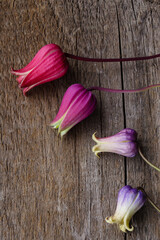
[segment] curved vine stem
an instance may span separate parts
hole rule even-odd
[[[142,187],[137,187],[137,189],[142,191],[145,195],[150,204],[160,213],[160,208],[155,205],[157,204],[154,204],[152,200],[150,198]]]
[[[160,213],[160,207],[159,209],[147,195],[147,198],[150,204]]]
[[[155,169],[160,172],[160,168],[157,167],[151,163],[145,158],[140,149],[139,147],[138,149],[139,153],[143,160],[149,165]]]
[[[68,53],[64,53],[67,58],[75,59],[77,60],[91,62],[121,62],[134,61],[147,60],[151,59],[158,58],[160,57],[160,54],[158,54],[150,56],[139,57],[123,58],[105,58],[107,59],[103,58],[105,59],[99,58],[94,58],[82,57],[78,56]]]
[[[155,88],[160,87],[160,84],[156,84],[152,85],[145,87],[137,89],[130,90],[126,90],[116,89],[106,88],[95,86],[89,88],[86,90],[91,91],[95,90],[107,92],[120,93],[135,93],[147,91],[147,90]]]

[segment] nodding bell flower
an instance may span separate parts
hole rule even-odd
[[[115,153],[128,157],[133,157],[137,154],[138,150],[137,143],[137,134],[135,130],[129,128],[125,128],[127,129],[124,129],[118,133],[112,136],[107,137],[103,138],[98,138],[95,136],[95,132],[92,136],[92,138],[97,144],[92,149],[96,156],[98,156],[98,153],[103,152],[110,152]]]
[[[19,84],[19,86],[23,91],[24,94],[34,87],[44,83],[52,81],[56,79],[60,78],[65,75],[68,69],[69,65],[64,53],[63,53],[61,49],[58,45],[54,44],[48,44],[41,48],[30,63],[26,66],[20,70],[16,70],[12,69],[11,73],[18,76],[17,80]]]
[[[54,120],[51,122],[50,126],[54,128],[58,128],[58,133],[62,134],[60,135],[62,136],[66,134],[72,127],[81,121],[86,118],[95,110],[96,106],[96,102],[97,102],[95,97],[91,92],[86,89],[80,84],[72,84],[67,90],[64,96],[58,113]]]
[[[136,188],[132,188],[131,186],[127,185],[123,187],[122,187],[119,192],[118,194],[118,198],[116,210],[114,215],[105,219],[107,223],[111,223],[111,224],[115,223],[118,224],[121,231],[126,232],[126,230],[131,231],[133,231],[134,227],[132,226],[130,226],[130,221],[132,217],[144,204],[146,200],[146,195],[142,192],[144,191],[139,190]]]

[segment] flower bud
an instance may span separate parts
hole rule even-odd
[[[121,230],[121,231],[126,232],[126,230],[131,231],[133,231],[134,227],[129,225],[130,221],[132,217],[144,204],[146,200],[146,197],[144,193],[136,188],[132,188],[131,186],[127,185],[120,189],[120,190],[118,194],[118,197],[116,210],[114,215],[105,219],[107,223],[111,223],[111,224],[115,223],[118,224]]]
[[[19,76],[17,79],[19,86],[23,91],[24,94],[34,87],[44,83],[52,81],[56,79],[60,78],[65,75],[68,69],[69,65],[67,60],[64,54],[59,46],[55,44],[48,44],[41,48],[30,63],[26,66],[23,68],[19,70],[11,70],[11,73]]]
[[[58,128],[58,133],[62,134],[60,135],[62,136],[68,132],[72,127],[81,121],[86,118],[95,110],[96,106],[96,102],[97,102],[95,97],[91,92],[86,89],[80,84],[72,84],[67,90],[64,96],[58,113],[54,120],[51,122],[50,126],[54,128]]]
[[[107,137],[103,138],[97,138],[94,133],[92,136],[92,138],[97,144],[92,149],[96,156],[98,156],[98,153],[103,152],[110,152],[115,153],[128,157],[133,157],[137,154],[138,150],[137,143],[137,134],[135,130],[129,128],[125,128],[127,129],[124,129],[118,133],[112,136]]]

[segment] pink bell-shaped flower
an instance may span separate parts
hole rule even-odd
[[[48,82],[52,81],[56,79],[60,78],[65,75],[68,69],[69,65],[64,53],[63,53],[61,49],[58,45],[54,44],[48,44],[41,48],[30,63],[26,66],[20,70],[16,70],[12,69],[11,72],[12,74],[20,76],[17,79],[19,86],[23,91],[24,94],[34,87],[42,84]]]
[[[64,96],[58,113],[54,120],[51,122],[50,126],[54,128],[58,128],[58,133],[62,134],[60,135],[62,136],[68,132],[72,127],[81,121],[86,118],[95,110],[96,106],[96,102],[97,102],[95,97],[91,92],[86,89],[80,84],[72,84],[67,90]]]

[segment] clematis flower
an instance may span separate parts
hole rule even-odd
[[[26,66],[20,70],[16,70],[12,69],[11,72],[12,74],[20,76],[17,79],[19,86],[23,91],[24,94],[34,87],[44,83],[52,81],[56,79],[60,78],[65,75],[68,69],[69,65],[64,53],[63,53],[61,49],[58,45],[54,44],[48,44],[41,48],[30,63]]]
[[[64,96],[58,113],[54,120],[51,122],[50,126],[54,128],[58,128],[58,133],[62,134],[60,135],[62,136],[68,132],[72,127],[81,121],[89,116],[95,110],[96,106],[96,102],[97,102],[95,97],[91,92],[86,89],[80,84],[72,84],[67,90]]]
[[[125,128],[127,129],[124,129],[118,133],[112,136],[107,137],[103,138],[98,138],[95,136],[95,132],[92,136],[92,138],[97,144],[92,149],[96,156],[98,156],[98,153],[103,152],[110,152],[115,153],[128,157],[133,157],[137,154],[138,150],[137,143],[137,134],[135,130],[129,128]]]
[[[130,226],[130,221],[132,217],[144,204],[146,200],[146,196],[144,192],[136,188],[132,188],[131,186],[127,185],[120,189],[120,190],[118,194],[118,198],[116,210],[114,215],[105,219],[107,223],[111,223],[111,224],[115,223],[118,224],[121,231],[126,232],[126,230],[131,231],[133,231],[134,227],[132,226]]]

